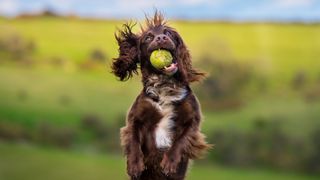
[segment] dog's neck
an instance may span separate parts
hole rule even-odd
[[[155,101],[160,101],[163,103],[169,103],[176,102],[181,100],[188,94],[189,90],[189,88],[176,80],[176,79],[166,75],[158,74],[154,74],[149,76],[149,78],[145,80],[144,85],[144,91],[148,97],[149,97]]]

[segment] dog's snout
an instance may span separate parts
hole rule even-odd
[[[158,33],[152,33],[155,34],[155,35],[153,39],[150,43],[147,43],[147,52],[150,53],[153,51],[157,49],[164,49],[172,51],[174,51],[176,47],[175,48],[175,44],[171,37],[165,34],[161,33],[157,34]]]
[[[161,43],[163,43],[167,41],[168,39],[168,37],[166,35],[162,34],[158,35],[155,37],[156,42]]]

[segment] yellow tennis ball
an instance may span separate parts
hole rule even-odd
[[[169,66],[172,62],[173,58],[170,52],[166,50],[164,50],[158,49],[160,50],[155,50],[151,53],[150,60],[151,63],[153,67],[155,67],[157,69],[161,69],[165,67],[165,66]]]

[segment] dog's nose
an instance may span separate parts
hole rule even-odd
[[[167,41],[168,39],[168,37],[166,35],[162,34],[158,35],[155,37],[156,42],[161,43],[163,43]]]

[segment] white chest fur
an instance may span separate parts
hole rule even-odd
[[[159,122],[155,131],[155,140],[157,148],[163,148],[170,147],[172,143],[172,135],[173,137],[172,129],[174,126],[174,122],[172,119],[175,115],[172,105],[167,105],[163,106],[160,106],[159,110],[163,115],[163,117]]]
[[[172,104],[173,102],[181,100],[187,95],[187,91],[185,88],[177,87],[157,86],[158,83],[155,83],[155,86],[151,86],[151,88],[155,88],[155,89],[158,94],[159,99],[157,102],[150,99],[149,101],[163,116],[160,121],[159,121],[155,130],[155,140],[157,148],[166,148],[171,147],[174,133],[172,130],[173,129],[175,125],[173,119],[176,115],[174,111],[174,107]],[[158,80],[157,78],[153,78],[153,80]],[[174,91],[174,93],[171,92]]]

